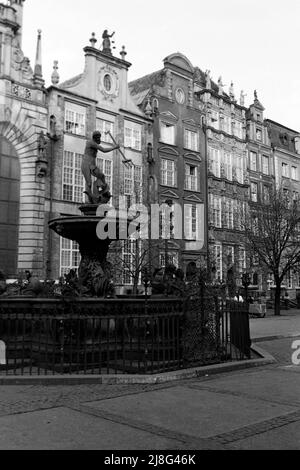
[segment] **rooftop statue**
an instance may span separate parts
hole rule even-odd
[[[86,188],[85,192],[87,195],[91,204],[97,204],[106,203],[110,200],[111,196],[109,191],[109,187],[106,181],[104,174],[96,164],[96,159],[98,150],[104,153],[108,153],[120,148],[118,144],[109,148],[105,148],[101,146],[101,134],[98,130],[93,133],[92,139],[87,141],[81,169],[85,179],[86,184]],[[96,178],[92,189],[92,175]]]
[[[102,37],[103,39],[103,44],[102,42],[103,47],[102,52],[111,54],[111,43],[110,38],[112,38],[114,36],[115,32],[114,32],[110,35],[108,32],[108,30],[105,30],[103,33]]]
[[[211,83],[210,70],[206,70],[205,74],[206,84],[206,89],[211,89]]]

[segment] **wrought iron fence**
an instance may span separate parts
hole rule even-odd
[[[223,304],[217,301],[209,311],[204,314],[196,297],[187,303],[177,299],[139,299],[71,300],[23,299],[0,299],[0,353],[0,374],[11,375],[102,374],[150,374],[175,370],[198,365],[248,357],[250,353],[248,313],[243,311],[238,304]]]

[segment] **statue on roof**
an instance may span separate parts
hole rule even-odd
[[[245,98],[247,95],[245,94],[243,90],[241,90],[240,97],[240,104],[241,106],[245,106]]]
[[[112,54],[111,49],[111,42],[110,38],[111,38],[114,36],[115,32],[114,32],[110,35],[108,32],[108,30],[104,30],[102,37],[103,41],[102,45],[103,47],[102,52],[109,54]]]
[[[257,90],[254,90],[254,98],[256,102],[258,99],[258,95]]]
[[[234,101],[235,99],[234,86],[232,81],[229,89],[229,95],[231,100]]]
[[[224,90],[223,91],[224,85],[222,81],[222,77],[220,76],[218,80],[218,84],[219,94],[222,95]]]
[[[206,70],[205,74],[206,84],[206,89],[211,89],[211,83],[210,70]]]

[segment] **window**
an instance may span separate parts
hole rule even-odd
[[[175,125],[166,123],[165,122],[161,122],[160,125],[161,137],[161,141],[168,144],[175,145]]]
[[[79,250],[79,246],[77,242],[65,239],[66,238],[61,238],[60,261],[60,275],[63,276],[66,274],[68,274],[71,269],[78,270],[81,258]]]
[[[243,184],[244,182],[243,162],[243,157],[239,156],[237,156],[236,159],[236,178],[239,183]]]
[[[267,205],[270,201],[270,187],[265,185],[263,187],[263,193],[264,201]]]
[[[81,171],[82,155],[75,153],[66,151],[64,152],[63,167],[63,200],[79,203],[83,202],[84,178]]]
[[[242,273],[243,273],[246,268],[246,252],[244,248],[242,247],[240,247],[239,250],[239,272]]]
[[[186,148],[194,151],[198,151],[198,133],[196,132],[185,129],[184,133],[185,147]]]
[[[173,160],[165,159],[161,159],[161,184],[164,185],[174,187],[175,185],[175,163]]]
[[[232,157],[230,153],[226,152],[224,154],[223,162],[224,174],[224,178],[228,179],[230,182],[232,179]]]
[[[288,164],[284,163],[282,163],[282,177],[289,177]]]
[[[106,74],[104,77],[104,86],[107,92],[111,91],[112,86],[112,82],[111,77],[109,74]]]
[[[259,234],[259,224],[258,217],[254,215],[252,217],[252,231],[254,235],[258,236]]]
[[[127,147],[140,151],[141,149],[141,127],[140,125],[128,122],[125,122],[125,147]]]
[[[220,155],[220,151],[217,149],[210,147],[208,149],[209,159],[209,163],[211,172],[217,177],[220,178],[221,176],[221,168]]]
[[[198,191],[198,170],[197,166],[186,164],[185,167],[186,171],[185,172],[185,189],[187,190],[194,191]]]
[[[160,267],[164,267],[167,265],[172,265],[178,268],[179,264],[178,257],[178,253],[172,252],[168,253],[160,253]],[[167,264],[166,261],[166,257],[167,259]]]
[[[225,246],[223,247],[224,255],[224,259],[226,267],[227,270],[233,266],[235,261],[235,253],[234,246]]]
[[[72,134],[80,135],[84,136],[86,132],[85,129],[85,124],[86,116],[85,109],[79,106],[66,104],[65,119],[65,131]]]
[[[165,240],[168,239],[173,239],[174,237],[174,228],[173,224],[174,216],[174,205],[169,206],[169,205],[165,203],[162,207],[160,211],[160,238]]]
[[[224,116],[223,121],[223,128],[224,132],[228,133],[226,134],[231,134],[232,130],[231,125],[231,118],[227,116]]]
[[[97,165],[104,174],[105,176],[106,181],[110,188],[110,192],[112,192],[113,174],[113,164],[112,160],[111,160],[104,158],[97,157]]]
[[[270,166],[269,157],[264,155],[262,157],[262,170],[264,174],[269,175],[270,173],[270,168],[269,164]]]
[[[256,129],[256,140],[261,141],[262,141],[262,130],[260,129]]]
[[[133,277],[132,275],[134,272],[133,264],[136,258],[137,249],[137,245],[136,240],[127,240],[123,242],[122,251],[122,262],[123,266],[122,273],[122,282],[123,284],[132,285],[133,283]]]
[[[210,216],[210,221],[213,226],[217,228],[221,228],[222,226],[222,222],[221,201],[221,197],[213,195],[210,195],[210,212],[211,218]]]
[[[197,240],[198,230],[198,219],[197,206],[192,204],[185,204],[184,207],[184,214],[185,220],[184,227],[185,239],[188,240]]]
[[[142,187],[143,183],[142,179],[142,166],[135,165],[130,167],[126,166],[124,168],[124,194],[127,200],[127,208],[130,208],[134,204],[138,204],[142,203]]]
[[[291,178],[294,180],[298,180],[298,171],[297,167],[293,166],[291,168]]]
[[[250,197],[253,202],[257,202],[257,196],[258,188],[256,183],[251,183],[250,190]]]
[[[239,200],[235,200],[237,201],[234,201],[234,228],[237,230],[242,231],[243,229],[245,219],[246,207],[245,202]]]
[[[102,142],[108,143],[112,144],[113,143],[111,138],[109,134],[107,134],[108,130],[114,137],[114,123],[106,120],[101,119],[97,119],[97,128],[101,133],[101,138]]]
[[[251,183],[251,199],[253,202],[257,202],[258,200],[258,187],[257,183]]]
[[[20,160],[13,145],[4,137],[0,135],[0,270],[4,271],[8,277],[15,278],[17,271],[18,236],[19,230],[20,181]]]
[[[235,124],[235,136],[241,139],[243,139],[243,123],[239,121],[236,121]]]
[[[212,109],[211,114],[210,123],[211,127],[215,128],[215,129],[219,130],[219,113],[213,110]]]
[[[255,171],[257,171],[257,154],[254,152],[250,151],[250,170]]]
[[[224,227],[228,229],[233,229],[234,227],[234,202],[232,199],[226,198],[225,197],[223,205],[224,209]]]
[[[215,245],[214,248],[215,267],[215,274],[216,280],[222,280],[222,272],[223,268],[222,257],[222,246],[220,245]]]

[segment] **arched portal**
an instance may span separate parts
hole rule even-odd
[[[20,182],[20,166],[17,154],[13,146],[5,137],[0,136],[0,270],[4,272],[9,277],[15,277],[17,272],[18,237],[19,221]]]

